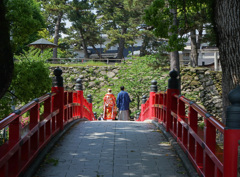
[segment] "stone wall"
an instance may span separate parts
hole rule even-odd
[[[63,73],[62,75],[65,89],[69,90],[73,90],[74,88],[75,82],[77,78],[81,78],[83,82],[83,89],[95,89],[93,90],[100,89],[103,85],[107,85],[110,84],[109,79],[114,80],[118,79],[117,74],[119,70],[119,67],[114,66],[102,67],[92,66],[94,67],[59,67],[62,69]],[[51,73],[53,73],[54,68],[56,67],[50,67]]]
[[[85,98],[88,94],[91,94],[93,99],[93,111],[95,111],[99,114],[101,111],[102,113],[103,105],[103,98],[106,93],[107,93],[107,88],[105,87],[111,87],[114,85],[114,81],[118,79],[118,77],[119,67],[115,66],[108,66],[104,67],[100,66],[99,67],[95,66],[91,67],[60,67],[64,73],[62,74],[65,90],[74,90],[75,83],[77,78],[81,78],[83,86],[84,94]],[[50,68],[51,72],[51,78],[53,75],[53,71],[56,67],[52,67]],[[117,92],[114,92],[115,96],[117,95]]]
[[[181,94],[191,100],[196,102],[204,108],[211,114],[217,117],[221,117],[222,112],[221,85],[221,72],[213,72],[206,68],[184,68],[181,72],[182,84],[181,88],[182,90]],[[114,86],[114,80],[118,79],[118,73],[121,67],[113,66],[98,66],[88,67],[60,67],[63,71],[64,85],[66,90],[73,90],[77,78],[81,78],[83,81],[83,87],[85,96],[89,94],[93,95],[94,110],[102,110],[102,106],[103,102],[102,99],[106,92],[106,86]],[[50,68],[52,74],[55,68]],[[145,87],[150,87],[150,83]]]
[[[222,116],[222,99],[221,84],[222,80],[221,77],[221,72],[210,71],[209,69],[205,68],[185,68],[181,70],[182,80],[182,93],[180,93],[189,99],[196,102],[204,108],[211,114],[219,118]]]

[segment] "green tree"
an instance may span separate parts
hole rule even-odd
[[[1,100],[0,103],[0,108],[1,106],[0,113],[1,117],[5,117],[12,111],[11,106],[14,105],[23,105],[27,103],[33,99],[41,96],[45,93],[49,92],[51,87],[51,80],[49,77],[50,73],[48,66],[45,62],[50,56],[50,52],[45,51],[43,54],[39,49],[35,49],[28,52],[24,52],[20,55],[14,57],[18,60],[15,64],[14,72],[12,82],[7,92]]]
[[[159,37],[166,38],[168,39],[168,49],[171,53],[171,69],[175,69],[179,71],[179,61],[178,55],[176,51],[183,50],[188,36],[187,34],[190,33],[191,37],[191,42],[192,50],[191,55],[193,62],[193,66],[197,66],[198,61],[197,60],[197,50],[199,45],[196,41],[196,30],[198,30],[201,38],[204,23],[208,23],[210,20],[208,3],[207,3],[202,0],[193,1],[191,0],[183,0],[185,1],[177,0],[167,0],[169,1],[161,0],[154,0],[150,7],[145,11],[146,13],[144,17],[146,23],[154,28],[154,34]],[[201,40],[198,41],[200,44]]]
[[[42,3],[44,9],[45,15],[45,17],[47,20],[48,29],[50,32],[51,35],[53,32],[54,40],[54,44],[58,45],[59,44],[60,32],[62,32],[65,30],[63,20],[65,19],[67,10],[70,8],[69,3],[68,5],[68,0],[43,0]],[[53,58],[57,58],[58,57],[57,50],[58,52],[57,47],[53,49]]]
[[[171,70],[174,69],[180,72],[178,51],[183,49],[186,41],[186,37],[185,39],[182,34],[181,36],[178,28],[177,19],[177,17],[176,4],[171,1],[159,0],[154,0],[152,4],[145,10],[145,14],[144,19],[147,25],[152,26],[154,30],[153,31],[154,34],[158,37],[164,38],[168,39],[168,51],[170,52],[171,66]]]
[[[74,0],[70,3],[72,8],[69,12],[68,15],[69,20],[72,22],[72,26],[70,29],[71,34],[69,35],[71,40],[72,39],[73,39],[77,45],[78,49],[83,48],[85,58],[89,58],[89,55],[87,49],[88,46],[92,46],[95,50],[98,54],[98,52],[95,47],[95,44],[99,44],[101,42],[99,28],[96,23],[96,16],[91,10],[92,6],[90,2],[88,0],[84,1]]]
[[[12,42],[13,51],[18,53],[22,51],[22,49],[26,48],[27,44],[37,39],[37,33],[40,29],[44,27],[44,20],[40,10],[40,4],[35,1],[37,0],[7,0],[6,3],[7,12],[6,17],[10,24],[11,44]]]
[[[113,46],[118,45],[118,53],[117,58],[123,58],[123,52],[125,47],[130,46],[134,46],[135,40],[139,35],[139,29],[138,29],[142,22],[142,15],[146,6],[152,1],[150,0],[145,1],[141,0],[140,1],[134,0],[96,0],[98,1],[93,1],[98,11],[99,18],[98,23],[103,26],[103,28],[106,33],[111,41],[106,46],[106,50]]]

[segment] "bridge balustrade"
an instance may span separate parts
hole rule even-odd
[[[226,125],[225,125],[194,102],[179,94],[178,84],[173,84],[173,81],[177,83],[176,76],[170,76],[168,88],[166,92],[157,92],[157,89],[151,89],[150,96],[148,100],[143,99],[143,103],[141,106],[141,112],[138,121],[153,120],[158,122],[164,126],[167,132],[168,132],[173,136],[190,160],[200,176],[211,177],[237,177],[238,171],[238,151],[240,136],[240,113],[240,87],[232,93],[233,97],[229,100],[233,105],[228,108],[227,114]],[[203,127],[199,125],[199,120],[205,121]],[[151,88],[157,85],[156,82],[152,82]]]
[[[56,134],[63,130],[66,125],[76,119],[82,119],[93,120],[94,116],[92,112],[92,103],[89,103],[83,96],[82,84],[80,79],[77,80],[76,87],[76,91],[64,91],[61,74],[63,74],[59,68],[54,71],[55,76],[53,79],[53,83],[52,92],[35,99],[12,113],[4,119],[0,121],[0,130],[3,130],[7,132],[6,139],[0,147],[0,176],[11,177],[21,176],[28,167],[32,161],[36,158],[39,153]],[[23,125],[22,119],[28,115],[28,122]],[[90,102],[92,98],[89,96]]]

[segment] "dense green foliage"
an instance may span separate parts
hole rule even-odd
[[[114,1],[110,0],[97,0],[93,1],[96,9],[98,9],[98,13],[99,17],[98,23],[103,27],[103,31],[107,34],[110,41],[106,46],[106,50],[113,46],[117,45],[119,46],[118,51],[118,58],[123,58],[123,51],[124,47],[131,46],[135,45],[135,39],[140,36],[140,30],[142,23],[143,25],[142,17],[145,7],[153,0],[131,0],[133,1],[125,0],[118,0]]]
[[[95,44],[99,44],[101,40],[100,37],[100,28],[96,23],[96,18],[97,16],[90,10],[92,7],[92,3],[91,5],[89,1],[83,1],[73,0],[71,3],[71,8],[68,13],[68,17],[69,19],[72,23],[72,27],[69,29],[68,34],[69,42],[73,44],[78,50],[82,47],[84,51],[85,55],[85,59],[86,58],[90,57],[88,56],[87,47],[90,46],[94,47]]]
[[[31,50],[33,51],[25,52],[19,56],[15,56],[18,61],[15,64],[13,79],[10,88],[9,86],[9,91],[5,95],[0,101],[0,117],[2,118],[6,116],[12,112],[11,107],[13,104],[18,106],[23,105],[36,98],[41,96],[45,93],[49,92],[51,87],[51,80],[49,77],[49,71],[48,66],[45,62],[46,59],[49,58],[49,52],[40,53],[40,50]]]
[[[26,45],[33,41],[38,39],[37,33],[40,29],[44,27],[45,23],[42,14],[41,16],[40,5],[36,0],[7,0],[6,3],[7,12],[6,16],[10,23],[10,31],[12,39],[11,41],[12,43],[13,51],[18,53],[23,51],[21,50],[25,48],[28,46]]]
[[[203,0],[195,0],[197,1],[187,0],[184,1],[180,0],[168,0],[170,1],[162,0],[154,0],[152,4],[145,10],[145,14],[144,19],[147,25],[151,25],[154,29],[153,31],[155,35],[159,37],[168,39],[168,51],[175,51],[175,50],[179,51],[183,50],[188,37],[186,34],[194,30],[198,30],[201,33],[205,26],[211,26],[211,16],[212,10],[211,12],[210,2]]]

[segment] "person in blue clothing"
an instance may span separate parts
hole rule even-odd
[[[130,119],[129,114],[129,104],[131,101],[131,100],[127,92],[125,91],[124,90],[124,86],[122,86],[120,87],[121,91],[118,94],[116,102],[117,102],[117,107],[119,108],[118,119],[119,120],[128,120]]]

